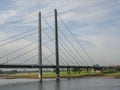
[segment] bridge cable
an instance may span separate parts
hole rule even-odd
[[[44,32],[51,40],[51,37],[44,31]],[[61,53],[64,53],[65,56],[65,54],[61,49],[59,50],[63,52]],[[71,60],[70,58],[69,60]],[[60,42],[60,44],[61,44],[61,43]],[[65,48],[65,50],[66,50],[66,49]],[[70,54],[70,56],[71,56],[71,55]],[[73,62],[72,61],[72,63],[73,63]],[[77,64],[78,64],[78,63],[77,62]]]
[[[37,47],[35,48],[34,48],[18,56],[13,58],[14,59],[12,59],[8,61],[12,61],[19,57],[20,57],[32,51],[37,48],[39,48]],[[43,44],[48,44],[50,41],[46,43]],[[3,64],[6,63],[5,61]],[[52,41],[52,40],[51,39],[51,41]]]
[[[10,43],[12,43],[19,40],[30,36],[38,32],[34,32],[32,33],[31,33],[27,35],[16,39],[8,42],[6,43],[0,44],[0,47],[6,45]]]
[[[31,32],[31,30],[37,29],[35,28],[32,29],[28,30],[19,34],[12,36],[8,38],[6,38],[2,40],[0,40],[0,42],[3,41],[9,40],[9,39],[17,37],[27,33]]]
[[[0,57],[1,58],[3,58],[7,56],[15,53],[22,50],[23,49],[28,47],[36,43],[34,42],[33,42],[29,44],[16,50],[8,53],[7,54]],[[37,42],[37,41],[36,40],[36,42]]]
[[[46,20],[44,17],[42,17],[44,20],[52,30],[54,30],[51,26]]]
[[[91,61],[93,65],[94,64],[95,64],[94,60],[93,60],[86,50],[78,40],[78,38],[77,40],[74,34],[73,34],[69,28],[65,23],[63,19],[61,18],[59,14],[58,15],[58,16],[62,22],[63,24],[70,33],[71,35],[76,41],[83,50],[84,52]]]
[[[55,55],[55,53],[46,45],[45,45],[49,51]],[[66,62],[65,60],[64,62]],[[62,61],[61,63],[63,63]],[[64,64],[65,66],[65,63]]]
[[[78,54],[84,62],[88,65],[87,61],[84,59],[78,51],[70,41],[65,35],[62,31],[63,30],[59,29],[60,31],[68,42],[69,42],[72,47]]]
[[[25,46],[18,49],[7,54],[0,57],[1,58],[3,58],[11,54],[16,53],[16,52],[28,47],[36,43],[38,41],[34,41],[36,42],[33,42]],[[16,35],[11,37],[9,38],[12,38],[18,36]],[[48,43],[52,41],[48,41],[47,43]],[[19,35],[23,34],[21,33],[22,34],[17,34]],[[9,39],[8,37],[7,39]],[[24,31],[24,33],[25,33],[25,32]]]
[[[45,45],[52,41],[55,39],[52,39],[46,43],[43,43],[43,45],[47,46]]]
[[[11,21],[5,22],[1,24],[0,23],[0,27],[4,27],[14,24],[18,24],[16,23],[22,22],[26,20],[28,20],[34,18],[35,15],[31,15],[29,16],[28,16],[21,18]],[[43,14],[42,15],[48,14],[47,15],[49,14],[45,13]],[[53,12],[48,12],[48,13],[52,13]]]
[[[29,61],[38,56],[39,55],[35,55],[27,59],[21,63],[20,64],[20,65],[24,64],[24,63]],[[47,60],[50,64],[54,65],[47,59],[49,58],[53,55],[50,55],[46,57],[43,55],[44,59],[45,62]],[[38,63],[37,62],[37,64],[38,64]]]
[[[11,61],[15,60],[15,59],[20,57],[28,53],[33,51],[37,48],[39,47],[36,47],[26,52],[21,54],[22,55],[18,55],[18,56],[11,59],[9,61]],[[8,61],[7,61],[3,63],[2,64],[2,65],[6,64]]]

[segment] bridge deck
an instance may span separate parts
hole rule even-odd
[[[11,65],[0,65],[0,68],[56,68],[56,65],[41,65],[43,66],[35,65],[13,65],[9,64]],[[107,68],[114,68],[111,66],[76,66],[72,65],[68,66],[62,65],[58,67],[61,68],[94,68],[98,69]]]

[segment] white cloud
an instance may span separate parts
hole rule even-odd
[[[109,2],[105,0],[66,0],[41,0],[13,0],[14,4],[13,6],[15,10],[2,11],[0,15],[0,23],[8,22],[6,21],[11,17],[15,17],[14,19],[18,18],[17,16],[19,16],[19,18],[27,17],[22,21],[25,22],[15,26],[32,26],[38,23],[32,21],[37,21],[38,15],[38,11],[42,11],[43,16],[45,16],[47,20],[50,24],[54,22],[53,21],[54,17],[52,16],[54,15],[53,12],[51,17],[47,17],[50,15],[54,8],[57,8],[61,16],[67,24],[68,26],[70,22],[71,27],[74,27],[71,25],[75,23],[79,25],[77,27],[73,26],[75,27],[74,32],[77,32],[77,38],[78,38],[84,42],[85,45],[87,41],[87,46],[86,44],[89,53],[95,58],[96,62],[104,63],[102,61],[108,60],[113,61],[111,60],[116,58],[114,57],[120,58],[119,55],[119,45],[120,47],[119,37],[114,36],[116,35],[109,36],[107,32],[107,34],[103,34],[104,32],[101,28],[102,26],[98,26],[100,25],[98,24],[108,20],[115,20],[119,19],[119,13],[117,14],[115,14],[119,8],[120,6],[119,4],[120,2],[116,0],[116,1],[111,0],[111,2]],[[22,40],[18,41],[20,42],[14,43],[10,46],[12,47],[5,47],[8,48],[7,51],[11,50],[10,48],[14,49],[19,48],[16,46],[23,45],[30,43],[30,41]],[[113,31],[111,33],[115,31],[119,31],[119,25],[117,28],[114,26],[110,26],[106,28],[103,25],[103,28],[105,30],[109,29]],[[0,32],[1,36],[0,35],[1,40],[9,36],[2,32]],[[89,33],[90,32],[94,30],[96,32],[101,30],[102,33],[98,35]],[[84,27],[79,27],[80,23],[86,23],[89,25]],[[47,50],[45,48],[45,52],[48,54]],[[117,58],[116,62],[119,62]],[[83,36],[80,36],[80,32],[82,35]],[[92,44],[92,48],[90,48],[91,46]],[[6,48],[1,49],[3,50]],[[114,14],[116,15],[111,15]]]
[[[17,8],[18,6],[18,9],[22,9],[26,7],[30,7],[39,3],[37,2],[40,0],[12,0],[15,4]],[[28,5],[28,3],[29,3],[29,4]]]
[[[93,60],[97,63],[99,63],[103,65],[107,63],[108,64],[115,64],[120,63],[119,58],[120,58],[119,54],[120,52],[119,50],[120,42],[118,37],[111,36],[95,35],[90,36],[92,35],[88,36],[82,36],[78,39],[83,41],[85,42],[81,45],[86,45],[84,46],[88,52],[93,58]]]
[[[6,11],[1,11],[0,16],[0,24],[7,22],[7,18],[8,19],[17,15],[17,11],[13,10],[10,10]]]

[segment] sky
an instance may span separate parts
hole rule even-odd
[[[89,55],[94,60],[95,64],[106,65],[120,65],[120,29],[120,0],[0,0],[0,45],[10,41],[13,39],[10,39],[3,42],[1,41],[5,39],[23,32],[27,30],[31,30],[33,32],[34,28],[36,31],[37,25],[38,13],[40,10],[42,14],[52,27],[54,28],[54,9],[58,9],[57,10],[60,16],[64,21],[71,31],[75,36],[75,37],[81,44],[85,49]],[[6,55],[6,54],[11,52],[32,42],[36,41],[36,35],[26,38],[22,39],[16,42],[14,42],[9,45],[0,46],[0,51],[1,55],[0,56]],[[16,54],[16,56],[25,52],[21,51],[19,52],[1,59],[0,60],[1,62],[5,62],[8,59],[12,59]],[[16,61],[19,61],[17,62],[23,61],[37,52],[35,51],[34,51],[29,54],[25,55]],[[72,39],[69,34],[67,30],[63,27],[61,22],[59,21],[58,20],[60,28],[62,28],[67,37],[72,41]],[[76,49],[80,51],[82,56],[84,56],[83,52],[77,43],[73,41],[73,45],[74,44]],[[11,21],[15,21],[21,19],[22,17],[22,22],[17,22],[11,25],[8,24],[11,23]],[[37,46],[37,44],[36,43],[26,49],[27,50],[32,49],[32,48]],[[44,50],[44,54],[48,54],[49,52],[43,46]],[[43,21],[43,28],[47,28],[48,27],[45,23],[45,21]],[[52,38],[54,38],[54,34],[49,31],[48,31],[51,37]],[[54,43],[48,45],[50,47],[54,50]],[[44,41],[47,42],[47,38],[44,37]],[[65,41],[68,45],[71,48],[67,42],[68,41]],[[37,63],[37,57],[35,62]],[[60,37],[64,39],[62,36]],[[67,60],[66,58],[67,62],[70,62]],[[71,51],[75,52],[74,50]],[[90,62],[89,59],[88,62]],[[60,54],[63,55],[65,54]]]

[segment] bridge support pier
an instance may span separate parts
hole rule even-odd
[[[79,75],[81,71],[79,67],[78,71]]]
[[[67,68],[67,71],[68,79],[70,79],[70,68]]]
[[[101,70],[102,74],[104,72],[104,68],[102,68]]]
[[[88,76],[89,74],[89,68],[86,68],[87,74]]]
[[[94,73],[96,74],[96,69],[94,69]]]
[[[104,66],[104,72],[106,72],[106,68]]]

